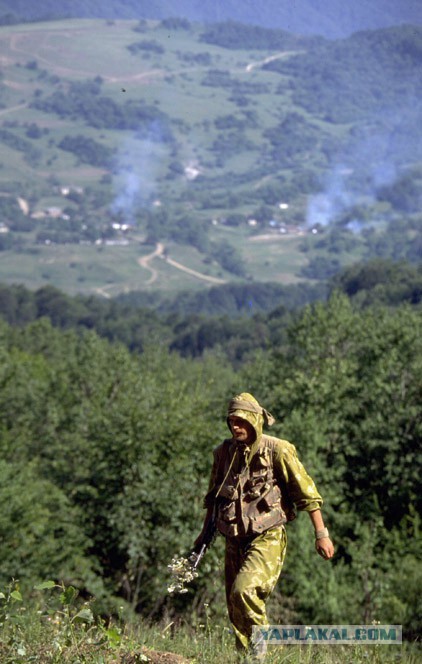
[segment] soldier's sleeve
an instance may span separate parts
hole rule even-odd
[[[296,448],[291,443],[279,440],[274,451],[274,468],[275,474],[281,485],[282,489],[287,490],[289,498],[295,505],[297,510],[306,511],[312,511],[318,509],[322,506],[323,501],[316,487],[314,482],[307,472],[297,455]]]

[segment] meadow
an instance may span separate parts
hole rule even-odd
[[[72,295],[79,293],[92,294],[109,297],[122,293],[141,290],[146,292],[157,290],[171,295],[183,290],[198,290],[207,286],[233,281],[233,277],[216,264],[205,262],[202,256],[192,247],[171,243],[166,244],[166,255],[178,265],[173,265],[161,255],[147,261],[148,267],[143,267],[140,261],[154,252],[154,246],[132,243],[124,246],[53,245],[36,247],[24,253],[0,252],[0,280],[6,283],[20,283],[29,288],[37,288],[50,284]],[[275,258],[265,258],[262,245],[257,252],[252,244],[245,247],[245,262],[255,275],[260,274],[265,279],[266,275],[281,283],[290,283],[292,265],[299,259],[287,249],[283,252],[285,259],[280,258],[280,252],[276,252]]]

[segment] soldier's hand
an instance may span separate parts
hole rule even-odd
[[[335,551],[333,543],[329,537],[325,537],[315,541],[315,546],[317,551],[320,556],[327,560],[333,557]]]

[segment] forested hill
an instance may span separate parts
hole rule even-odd
[[[293,3],[289,0],[269,0],[259,3],[247,0],[205,0],[200,3],[195,0],[122,0],[63,0],[59,3],[55,0],[0,0],[0,16],[11,15],[26,20],[35,20],[46,17],[67,17],[121,19],[143,18],[160,19],[175,16],[205,23],[231,20],[276,28],[282,28],[291,32],[307,34],[319,34],[331,38],[345,36],[359,30],[380,28],[403,23],[422,23],[422,3],[418,0],[373,0],[369,3],[365,0],[357,0],[352,3],[345,3],[341,0],[298,0]]]
[[[95,330],[98,335],[110,341],[123,343],[132,351],[141,352],[152,345],[159,345],[186,357],[199,357],[208,351],[218,350],[229,362],[237,366],[246,358],[261,350],[280,347],[285,341],[286,331],[292,320],[306,304],[325,299],[328,292],[341,291],[360,308],[376,305],[386,305],[391,308],[406,304],[420,306],[422,299],[422,268],[403,263],[381,260],[375,260],[347,268],[333,279],[328,287],[306,287],[302,285],[283,287],[277,284],[235,285],[218,286],[198,295],[190,292],[183,293],[173,300],[152,301],[147,294],[136,292],[110,300],[89,296],[70,297],[52,286],[48,286],[32,291],[22,286],[0,285],[0,317],[10,325],[19,327],[47,317],[54,327],[65,329]]]

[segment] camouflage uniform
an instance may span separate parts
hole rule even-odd
[[[312,511],[321,508],[322,500],[312,480],[299,460],[294,446],[289,442],[262,434],[263,423],[271,424],[274,420],[270,414],[261,407],[251,394],[243,393],[230,402],[228,415],[238,417],[248,421],[255,431],[255,440],[247,445],[237,442],[232,438],[226,440],[214,450],[214,460],[208,492],[205,499],[205,507],[210,508],[215,506],[217,528],[226,538],[225,573],[227,606],[230,619],[235,631],[237,648],[245,652],[250,646],[253,625],[268,625],[265,607],[265,602],[274,588],[279,577],[285,556],[287,540],[284,523],[295,518],[295,510]]]
[[[236,643],[239,650],[244,650],[248,648],[254,625],[267,625],[268,621],[265,608],[265,602],[274,588],[279,577],[285,557],[287,539],[284,526],[272,528],[250,540],[245,541],[226,538],[225,570],[226,596],[229,617],[234,629],[236,637]]]

